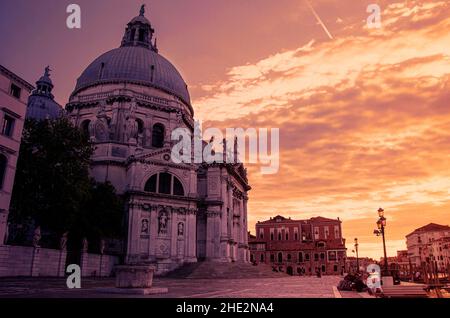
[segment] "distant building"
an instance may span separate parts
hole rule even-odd
[[[64,113],[62,106],[57,103],[54,99],[52,92],[54,86],[50,78],[50,68],[47,66],[43,75],[36,83],[37,88],[33,90],[31,95],[29,96],[26,114],[26,118],[34,119],[38,120],[51,119],[55,119],[61,117]]]
[[[412,265],[408,256],[408,251],[406,250],[401,250],[397,251],[397,258],[396,256],[397,261],[396,266],[397,268],[400,272],[400,274],[406,275],[406,273],[410,272]]]
[[[361,272],[366,272],[367,267],[372,264],[376,264],[377,262],[371,258],[367,257],[361,257],[357,259],[358,258],[351,256],[353,257],[347,257],[346,260],[345,266],[346,272],[351,273],[357,272],[358,264],[359,262],[359,267]]]
[[[434,261],[436,265],[439,272],[446,272],[450,270],[450,237],[443,237],[433,241],[429,246],[429,248],[425,252],[426,259],[429,259],[429,261]]]
[[[25,116],[28,96],[33,88],[33,86],[23,79],[4,67],[0,65],[0,140],[0,245],[4,245],[7,229],[7,221],[9,212],[9,208],[14,181],[17,161]]]
[[[293,220],[279,215],[269,220],[256,223],[256,236],[250,236],[249,241],[250,257],[253,262],[270,264],[276,269],[287,273],[291,275],[314,275],[318,269],[322,274],[340,274],[345,268],[346,251],[345,244],[345,240],[342,236],[341,221],[338,219],[330,219],[321,217],[317,217],[306,220]]]
[[[450,238],[450,227],[446,225],[442,225],[431,223],[427,225],[417,229],[406,236],[406,240],[408,253],[408,256],[413,266],[419,267],[424,263],[428,263],[436,257],[440,257],[439,248],[445,246],[445,238]]]

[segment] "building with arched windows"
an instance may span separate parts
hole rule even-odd
[[[95,145],[95,152],[92,158],[91,173],[98,181],[110,181],[127,200],[128,238],[126,244],[126,260],[128,264],[147,263],[157,264],[157,273],[166,273],[185,263],[206,260],[226,262],[237,261],[247,261],[249,257],[247,241],[247,192],[250,188],[243,165],[239,163],[231,164],[176,164],[171,159],[171,149],[174,144],[171,140],[171,132],[177,128],[186,128],[194,132],[194,112],[186,83],[175,67],[159,53],[154,36],[154,31],[142,8],[140,14],[128,23],[120,46],[103,54],[93,61],[81,74],[66,106],[67,114],[74,124],[83,129]]]
[[[315,217],[305,220],[295,220],[278,215],[276,217],[263,221],[258,221],[256,225],[256,236],[250,236],[249,245],[252,262],[270,264],[274,270],[284,272],[290,275],[315,275],[318,271],[324,274],[335,275],[340,273],[345,270],[346,256],[345,240],[342,235],[341,221],[339,219],[332,219],[321,217]]]

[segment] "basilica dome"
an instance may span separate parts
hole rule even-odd
[[[109,51],[105,53],[92,62],[84,71],[78,79],[73,95],[85,89],[99,84],[118,83],[126,82],[153,87],[180,98],[185,103],[190,105],[190,98],[186,83],[178,71],[168,60],[158,53],[156,45],[156,38],[153,43],[152,40],[154,31],[148,19],[144,17],[142,10],[140,15],[134,18],[129,22],[120,47]]]
[[[88,66],[78,79],[75,89],[74,94],[88,87],[98,84],[116,82],[127,82],[151,86],[162,90],[178,97],[186,103],[190,105],[190,98],[187,86],[182,77],[175,67],[165,58],[154,51],[144,47],[136,46],[123,46],[104,53]]]

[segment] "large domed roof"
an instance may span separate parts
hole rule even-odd
[[[79,77],[73,95],[85,88],[102,83],[121,82],[128,82],[155,87],[180,98],[186,103],[190,105],[190,98],[187,86],[182,77],[175,67],[165,58],[153,50],[144,47],[136,46],[122,46],[105,53],[92,62]]]

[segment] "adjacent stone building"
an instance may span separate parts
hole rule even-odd
[[[449,238],[450,236],[450,227],[446,225],[441,225],[433,223],[428,224],[428,225],[421,227],[406,235],[406,242],[408,253],[408,257],[414,267],[420,267],[424,263],[430,263],[430,255],[433,255],[433,259],[434,261],[433,246],[436,257],[440,258],[437,252],[439,251],[439,242],[445,242],[440,239]]]
[[[27,100],[33,86],[23,79],[6,68],[0,65],[0,156],[0,245],[5,244],[5,240],[7,229],[7,224],[11,195],[13,187],[20,144],[26,111]]]
[[[243,164],[206,164],[174,163],[171,159],[171,150],[174,143],[171,139],[171,132],[178,127],[194,132],[194,111],[186,83],[175,67],[159,53],[154,36],[154,30],[142,7],[140,14],[128,23],[120,46],[103,54],[93,61],[82,73],[66,107],[67,114],[71,120],[88,134],[96,149],[92,159],[91,174],[97,181],[110,181],[127,200],[127,222],[128,238],[126,244],[126,263],[156,263],[158,275],[167,272],[185,263],[206,260],[226,262],[237,261],[248,262],[247,221],[247,193],[250,189]]]
[[[346,251],[345,240],[342,236],[341,221],[338,219],[330,219],[322,217],[316,217],[306,220],[295,220],[278,215],[265,221],[256,223],[256,236],[250,238],[249,242],[251,257],[251,261],[258,263],[264,263],[272,265],[275,269],[285,272],[291,275],[313,275],[318,271],[324,274],[340,274],[345,268]]]

